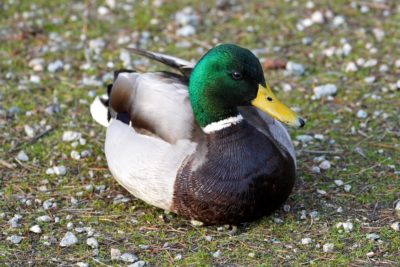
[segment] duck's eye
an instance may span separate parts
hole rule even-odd
[[[242,73],[238,71],[233,71],[232,74],[232,78],[235,80],[241,80],[243,77]]]

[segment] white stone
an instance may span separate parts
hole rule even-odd
[[[138,261],[134,263],[129,265],[128,267],[144,267],[146,263],[145,261]]]
[[[398,89],[400,89],[400,81],[399,79],[396,83],[397,90]]]
[[[344,16],[343,16],[337,15],[339,16],[335,16],[333,20],[333,24],[336,28],[337,27],[344,24],[346,22]]]
[[[320,99],[321,97],[334,95],[337,91],[337,89],[336,85],[332,84],[327,84],[323,85],[317,86],[313,89],[314,93],[316,99]]]
[[[220,252],[222,251],[218,250],[211,255],[215,258],[216,258],[220,257],[222,253]]]
[[[313,140],[313,137],[309,135],[299,135],[295,138],[298,140],[304,143],[307,143]]]
[[[196,34],[196,28],[194,26],[190,25],[185,25],[177,30],[176,33],[177,36],[186,37],[188,37]]]
[[[62,138],[63,141],[68,142],[74,141],[80,139],[82,136],[82,134],[78,132],[72,131],[64,131]]]
[[[319,11],[315,11],[311,16],[311,20],[315,23],[319,23],[320,24],[324,23],[324,18],[323,13]]]
[[[398,200],[395,205],[394,211],[396,216],[400,219],[400,200]]]
[[[379,42],[383,41],[384,37],[385,37],[385,33],[382,29],[378,28],[374,28],[373,31],[373,33],[377,41]]]
[[[286,63],[286,69],[289,73],[294,75],[299,76],[303,75],[305,73],[305,69],[304,68],[301,64],[290,61]]]
[[[71,158],[76,160],[80,160],[81,156],[80,153],[74,150],[70,152],[72,153],[70,154]]]
[[[120,260],[124,261],[125,262],[132,263],[138,260],[139,259],[135,254],[131,253],[124,253],[120,256]]]
[[[14,244],[19,244],[22,240],[23,238],[20,236],[16,235],[12,235],[12,236],[7,237],[7,240]]]
[[[20,224],[19,224],[22,218],[22,216],[18,214],[16,214],[8,221],[9,225],[13,228],[17,228],[20,227]]]
[[[358,69],[357,65],[353,62],[349,62],[346,67],[345,70],[347,72],[357,72],[358,70]]]
[[[369,239],[375,241],[380,239],[380,236],[378,234],[374,233],[371,233],[366,235],[367,239]]]
[[[395,222],[391,224],[390,227],[395,231],[400,231],[400,222]]]
[[[353,229],[353,223],[351,222],[341,222],[342,223],[338,223],[336,226],[336,228],[344,228],[342,229],[346,232],[351,232]]]
[[[35,135],[35,131],[32,127],[28,125],[24,125],[24,130],[27,136],[31,138],[33,138]]]
[[[339,187],[344,185],[344,182],[341,180],[334,180],[334,182],[338,187],[339,185]]]
[[[35,75],[31,75],[29,80],[30,80],[31,83],[40,84],[41,80],[39,76]]]
[[[17,155],[17,159],[24,162],[29,161],[29,158],[25,152],[26,151],[21,150]]]
[[[376,66],[378,64],[378,60],[376,59],[370,59],[366,61],[363,65],[364,68],[370,68]]]
[[[364,119],[368,117],[368,116],[367,112],[363,110],[359,110],[356,115],[358,118]]]
[[[89,267],[89,264],[82,262],[78,262],[75,264],[79,267]]]
[[[57,60],[53,62],[48,65],[47,69],[48,71],[53,73],[58,71],[62,71],[64,68],[64,64],[61,60]]]
[[[321,172],[319,167],[318,166],[314,166],[311,168],[311,172],[316,173],[320,173]]]
[[[364,77],[364,81],[368,84],[371,84],[375,82],[376,81],[376,77],[374,76],[369,76],[365,78]]]
[[[73,245],[79,242],[76,236],[71,232],[67,232],[59,244],[62,247],[68,247]]]
[[[312,243],[312,239],[308,237],[307,238],[303,238],[302,237],[301,242],[303,245],[307,245],[311,243]]]
[[[53,174],[57,175],[62,176],[66,174],[66,170],[65,166],[56,166],[49,168],[46,170],[46,174],[50,174],[49,175]]]
[[[317,193],[321,195],[325,195],[328,193],[326,191],[321,189],[317,189]]]
[[[324,252],[328,253],[333,252],[334,248],[334,244],[332,243],[327,243],[323,245],[323,252]]]
[[[381,64],[383,65],[380,65],[379,70],[380,72],[385,73],[389,71],[389,67],[385,64]]]
[[[325,160],[321,162],[319,166],[321,168],[319,169],[327,170],[331,168],[331,163],[327,160]]]
[[[342,48],[343,52],[343,55],[346,56],[350,55],[352,50],[352,46],[348,43],[345,43]]]
[[[91,238],[88,238],[86,242],[88,246],[89,246],[94,249],[98,248],[99,245],[97,240],[93,237],[89,237]]]
[[[44,216],[40,216],[36,218],[36,221],[39,222],[50,222],[51,220],[50,216],[46,215],[42,215]]]
[[[42,231],[39,225],[35,225],[31,227],[30,230],[31,232],[39,234],[43,232]]]
[[[120,250],[115,248],[111,248],[110,252],[111,256],[111,260],[119,260],[121,256],[121,254]]]
[[[109,9],[107,7],[103,6],[99,6],[97,10],[97,12],[100,16],[104,16],[108,14],[109,14]]]
[[[400,68],[400,59],[397,59],[394,64],[396,68]]]
[[[375,253],[371,251],[372,252],[368,252],[367,255],[366,253],[367,257],[372,257],[376,254]]]
[[[352,187],[351,185],[347,184],[343,186],[345,187],[344,188],[345,192],[350,192]]]
[[[35,58],[31,60],[30,60],[28,64],[28,66],[32,68],[35,71],[39,72],[44,70],[44,64],[45,62],[43,58]]]

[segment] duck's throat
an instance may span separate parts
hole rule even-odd
[[[230,127],[239,123],[243,120],[243,118],[241,114],[238,114],[238,115],[231,117],[226,118],[219,121],[213,122],[209,124],[204,127],[202,127],[202,130],[207,134],[208,134]]]

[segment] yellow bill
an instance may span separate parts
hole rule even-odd
[[[252,100],[251,104],[261,110],[268,114],[272,117],[276,119],[285,124],[296,127],[303,127],[305,124],[304,120],[300,117],[292,110],[276,98],[276,97],[268,85],[265,87],[260,84],[256,98]]]

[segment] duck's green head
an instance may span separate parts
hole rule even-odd
[[[203,128],[210,124],[231,118],[237,117],[239,114],[237,107],[252,105],[267,113],[272,117],[277,119],[282,122],[294,126],[304,126],[304,121],[294,112],[279,101],[266,83],[261,65],[256,56],[248,50],[232,44],[222,44],[212,49],[202,57],[195,67],[190,77],[189,92],[192,105],[196,120],[199,124]]]

